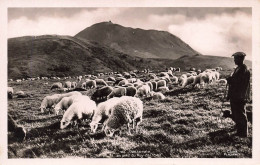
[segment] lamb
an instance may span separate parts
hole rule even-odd
[[[96,88],[97,87],[96,82],[95,80],[90,80],[85,82],[86,86],[86,90],[88,88]]]
[[[8,87],[7,91],[8,99],[12,99],[13,97],[13,95],[14,91],[12,87]]]
[[[26,135],[26,131],[25,131],[24,127],[17,125],[17,124],[12,117],[8,114],[8,131],[13,132],[14,132],[14,136],[19,140],[21,141],[25,139]]]
[[[108,86],[106,82],[102,79],[95,79],[96,83],[96,85],[104,86]]]
[[[92,114],[93,116],[94,111],[96,108],[96,103],[93,101],[89,99],[82,99],[82,100],[75,102],[67,109],[63,116],[62,120],[60,122],[60,128],[63,129],[67,127],[70,123],[78,119],[79,120],[83,119],[84,118],[91,118]]]
[[[165,98],[165,96],[160,92],[156,92],[152,91],[150,94],[152,98],[152,99],[159,100],[164,100]]]
[[[61,82],[57,82],[55,83],[51,86],[51,90],[56,89],[62,89],[63,87],[62,83]]]
[[[107,99],[114,97],[119,97],[127,95],[126,94],[126,88],[124,87],[116,87],[118,88],[114,88],[112,92],[107,96]]]
[[[113,136],[114,132],[119,129],[125,124],[127,124],[129,134],[131,129],[130,126],[130,124],[132,124],[132,128],[137,132],[138,125],[141,123],[143,114],[143,102],[138,98],[127,96],[123,96],[116,101],[117,103],[112,106],[111,109],[111,114],[104,124],[104,131],[107,136]]]
[[[92,118],[92,120],[90,124],[92,134],[93,133],[95,133],[98,126],[98,124],[103,123],[104,123],[104,121],[108,119],[108,118],[111,114],[111,109],[114,105],[119,98],[117,97],[113,97],[115,98],[112,98],[106,101],[99,104],[98,105],[96,109]]]
[[[92,99],[97,101],[100,100],[107,99],[107,97],[113,90],[114,89],[110,86],[105,86],[101,88],[96,90],[93,94],[92,97]]]

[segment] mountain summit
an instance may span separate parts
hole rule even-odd
[[[153,58],[172,59],[176,59],[182,56],[191,56],[195,55],[199,53],[193,49],[179,38],[171,33],[165,31],[149,30],[144,30],[139,28],[133,29],[135,28],[126,27],[110,22],[103,22],[95,24],[83,30],[74,36],[83,40],[91,40],[99,43],[104,44],[119,51],[126,53],[130,55],[145,58]]]

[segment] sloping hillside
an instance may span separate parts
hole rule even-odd
[[[25,37],[13,38],[8,40],[8,78],[16,78],[40,76],[58,76],[75,75],[88,74],[102,72],[132,70],[138,68],[144,68],[149,65],[148,60],[132,57],[130,56],[94,42],[84,41],[68,36],[42,36],[32,37]]]
[[[140,29],[138,28],[136,29],[128,27],[124,27],[120,25],[109,22],[102,22],[93,25],[85,29],[78,33],[75,37],[85,40],[90,40],[98,42],[104,44],[113,48],[119,51],[125,52],[130,55],[145,58],[157,58],[172,59],[176,59],[184,55],[192,56],[193,55],[200,54],[194,50],[187,44],[177,37],[165,31],[147,30]]]

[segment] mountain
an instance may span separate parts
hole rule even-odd
[[[47,35],[42,36],[35,36],[37,37],[28,36],[8,39],[8,78],[22,78],[42,76],[71,76],[89,74],[94,74],[104,72],[118,71],[120,72],[134,70],[141,70],[145,68],[148,68],[154,71],[164,71],[166,67],[179,67],[183,70],[188,70],[192,67],[203,69],[209,68],[213,68],[220,65],[225,70],[231,70],[234,66],[233,58],[200,55],[190,56],[183,56],[175,60],[171,59],[146,58],[134,57],[122,52],[116,50],[93,41],[81,40],[77,38],[69,36]],[[252,65],[252,61],[246,61],[246,63],[251,69]]]
[[[196,51],[191,48],[191,47],[176,36],[168,32],[164,31],[150,30],[136,29],[128,27],[124,27],[120,25],[109,22],[102,22],[93,25],[83,30],[74,36],[83,40],[90,40],[95,41],[99,43],[104,44],[119,51],[126,53],[133,56],[145,58],[153,58],[172,59],[176,59],[180,57],[185,55],[190,56],[200,54]]]
[[[88,41],[82,41],[76,38],[68,36],[46,35],[36,37],[28,36],[8,39],[8,78],[15,78],[29,77],[42,76],[58,76],[92,74],[101,72],[120,71],[133,70],[137,68],[139,69],[148,67],[149,63],[149,60],[145,60],[137,57],[133,57],[97,43]]]

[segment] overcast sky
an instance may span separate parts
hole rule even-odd
[[[161,8],[8,8],[8,38],[31,35],[43,35],[48,34],[69,35],[73,36],[82,30],[96,23],[112,20],[112,22],[123,26],[136,28],[162,30],[167,31],[177,36],[196,50],[205,55],[230,56],[237,51],[243,51],[248,55],[246,59],[251,59],[252,47],[252,13],[251,8],[200,8],[172,8],[165,8],[159,7]]]

